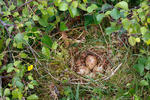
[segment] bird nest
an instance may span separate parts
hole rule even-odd
[[[112,55],[112,51],[103,47],[102,48],[96,47],[92,48],[86,49],[85,50],[79,51],[78,48],[74,48],[74,49],[71,53],[72,57],[71,64],[71,68],[76,74],[85,78],[85,77],[91,79],[91,78],[96,79],[107,80],[114,75],[117,70],[119,69],[122,64],[120,64],[115,67],[116,61],[118,60],[114,60],[114,56]],[[121,57],[120,55],[116,55],[117,58]],[[81,78],[80,81],[82,80]]]

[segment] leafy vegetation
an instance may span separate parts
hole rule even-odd
[[[0,99],[5,100],[39,100],[37,99],[50,100],[52,99],[57,100],[111,100],[109,99],[118,100],[130,99],[139,100],[150,100],[150,73],[149,75],[150,67],[150,55],[149,51],[150,39],[150,4],[149,0],[73,0],[0,0],[0,75]],[[88,57],[93,57],[87,60]]]

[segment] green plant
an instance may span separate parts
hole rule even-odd
[[[22,98],[27,98],[27,100],[35,99],[39,99],[37,98],[39,97],[34,94],[29,94],[28,91],[31,90],[31,91],[35,88],[33,87],[38,85],[38,84],[36,80],[34,80],[31,73],[29,73],[27,72],[33,69],[29,66],[28,66],[29,68],[25,67],[28,65],[24,65],[23,66],[22,61],[18,60],[13,63],[9,63],[9,64],[3,66],[1,70],[1,73],[6,72],[7,72],[7,76],[3,76],[6,78],[12,78],[12,81],[9,81],[7,84],[9,85],[4,88],[1,88],[1,93],[0,93],[2,98],[5,98],[6,100],[17,99],[22,100]]]

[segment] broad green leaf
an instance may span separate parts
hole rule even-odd
[[[120,18],[120,14],[119,9],[118,11],[115,7],[111,12],[110,14],[112,18],[117,20],[118,19]]]
[[[9,33],[11,33],[14,27],[15,26],[10,26],[8,29]]]
[[[11,63],[7,65],[7,73],[13,72],[12,71],[16,68],[12,67],[14,66],[13,63]]]
[[[31,24],[32,25],[31,21],[29,21],[25,23],[26,26],[31,29],[32,28]]]
[[[79,8],[84,11],[87,11],[86,6],[86,4],[82,3],[81,5],[79,2]]]
[[[96,4],[92,4],[87,8],[87,12],[90,13],[97,9],[98,7]]]
[[[133,46],[136,44],[136,38],[132,36],[131,35],[128,39],[130,45]]]
[[[17,0],[17,6],[21,6],[23,3],[23,1],[21,0]]]
[[[130,28],[130,24],[131,24],[129,20],[126,18],[124,19],[122,19],[123,28],[127,30]]]
[[[140,38],[136,38],[136,42],[140,43],[139,42],[141,41]]]
[[[25,36],[23,34],[19,33],[14,37],[14,39],[17,43],[21,43],[24,42],[23,37]]]
[[[28,77],[29,80],[33,80],[33,78],[30,74]]]
[[[84,3],[87,3],[89,1],[87,0],[83,0]]]
[[[38,21],[39,19],[40,18],[36,15],[34,15],[33,18],[34,21]]]
[[[16,6],[12,4],[9,8],[10,10],[14,10],[16,7]]]
[[[24,85],[22,82],[18,81],[17,80],[15,85],[20,89],[23,89]]]
[[[71,2],[73,0],[66,0],[67,2]]]
[[[19,56],[22,58],[27,58],[28,56],[26,53],[22,52],[20,54],[19,52]]]
[[[42,54],[45,56],[49,58],[50,54],[50,52],[49,48],[48,48],[44,46],[43,48],[42,46]]]
[[[112,6],[110,4],[106,3],[103,5],[102,6],[102,11],[104,11],[108,9],[112,8]]]
[[[20,90],[16,89],[12,91],[12,94],[13,98],[17,99],[18,98],[20,100],[22,100],[22,97],[23,95]]]
[[[54,15],[54,8],[53,7],[49,7],[48,9],[47,7],[47,11],[51,17],[52,16]]]
[[[150,18],[147,18],[147,23],[150,23]]]
[[[25,7],[22,12],[24,17],[28,17],[29,16],[29,12],[27,7]]]
[[[55,41],[52,46],[52,49],[55,50],[57,49],[58,45],[59,44]]]
[[[71,5],[72,7],[77,8],[78,6],[78,1],[73,1]]]
[[[8,46],[11,40],[11,38],[8,38],[6,41],[6,48]]]
[[[61,0],[54,0],[54,2],[55,6],[59,6],[59,4],[63,1]]]
[[[142,34],[145,34],[147,32],[147,28],[145,27],[141,27],[140,30]]]
[[[61,31],[65,31],[68,30],[68,29],[65,23],[64,22],[60,22],[60,29]]]
[[[124,1],[122,1],[118,3],[114,6],[120,8],[121,8],[125,10],[128,10],[128,3]]]
[[[44,45],[50,48],[52,47],[52,40],[51,39],[48,35],[44,35],[41,40]]]
[[[144,65],[142,64],[137,64],[133,66],[136,70],[138,72],[142,75],[144,72]]]
[[[141,80],[140,83],[141,86],[148,86],[150,84],[145,80]]]
[[[18,12],[14,12],[13,15],[15,17],[19,16],[19,13]]]
[[[105,16],[104,14],[96,14],[94,15],[95,23],[96,24],[100,24],[102,20]]]
[[[47,4],[48,2],[44,0],[39,1],[41,2],[43,6],[47,7]]]
[[[59,5],[59,10],[62,11],[67,11],[68,9],[68,4],[64,2],[61,2]]]
[[[39,99],[37,95],[35,94],[33,94],[29,96],[28,95],[27,100],[38,100]]]
[[[29,82],[28,86],[30,89],[34,89],[34,86],[30,83]]]
[[[118,31],[119,27],[115,26],[116,27],[113,26],[111,27],[109,27],[105,29],[106,34],[109,35],[114,32]]]
[[[18,67],[21,63],[23,61],[18,60],[14,62],[14,66]]]
[[[69,12],[72,18],[74,18],[74,17],[79,15],[77,8],[71,7],[69,7]]]
[[[43,18],[40,18],[38,21],[40,25],[44,27],[48,26],[48,24],[47,19]]]
[[[9,88],[7,88],[4,90],[4,94],[5,96],[9,96],[10,94],[10,92]]]
[[[10,100],[10,98],[8,97],[6,97],[6,100]]]

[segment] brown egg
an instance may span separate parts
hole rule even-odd
[[[104,70],[103,66],[95,66],[93,70],[94,73],[99,72],[99,73],[103,73],[104,71]]]
[[[86,65],[90,70],[94,68],[96,66],[97,62],[97,58],[95,56],[89,55],[86,57],[86,62],[85,60]]]
[[[85,66],[81,66],[78,68],[78,72],[77,73],[81,75],[86,75],[91,71]]]

